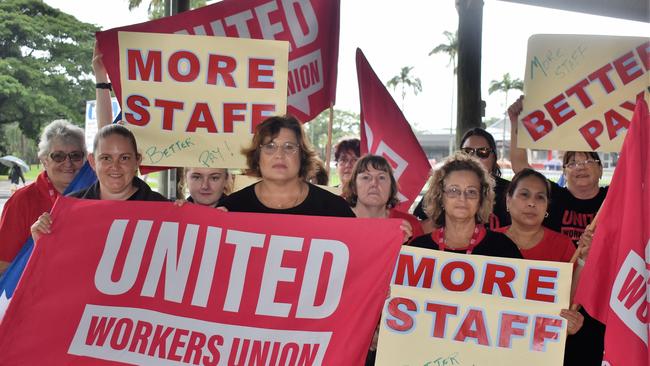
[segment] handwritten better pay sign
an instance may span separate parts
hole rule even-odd
[[[615,152],[620,150],[635,107],[636,96],[643,93],[647,99],[650,82],[650,38],[579,35],[534,35],[529,40],[524,92],[526,96],[517,137],[519,146],[528,148]]]
[[[245,159],[240,152],[241,148],[248,145],[256,126],[271,115],[282,115],[286,112],[287,90],[288,42],[282,41],[269,41],[215,37],[127,32],[119,32],[123,119],[136,136],[144,165],[242,168],[246,166]]]

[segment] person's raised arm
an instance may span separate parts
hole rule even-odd
[[[96,87],[96,110],[98,129],[103,127],[112,123],[112,113],[111,90],[104,87]],[[93,54],[92,65],[94,72],[97,85],[98,84],[105,84],[109,83],[108,75],[102,59],[102,55],[97,42],[96,42]]]
[[[518,119],[523,107],[523,101],[524,97],[522,94],[508,109],[508,113],[511,125],[510,156],[511,163],[513,172],[516,173],[526,168],[531,168],[528,161],[527,150],[517,146]]]

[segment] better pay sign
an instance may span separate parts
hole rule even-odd
[[[634,111],[637,95],[641,94],[647,98],[650,81],[650,38],[582,35],[535,35],[529,38],[526,73],[524,87],[525,99],[517,137],[519,146],[538,149],[550,149],[615,152],[620,150]]]
[[[179,166],[241,168],[247,166],[240,150],[249,143],[256,126],[269,116],[284,114],[286,110],[287,90],[288,43],[284,41],[269,41],[202,36],[125,32],[119,32],[121,82],[124,119],[137,138],[144,165],[159,166]]]

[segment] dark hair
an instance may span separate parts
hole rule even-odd
[[[136,139],[134,135],[129,129],[122,125],[118,124],[110,124],[103,127],[99,130],[95,136],[93,143],[93,151],[96,151],[98,147],[100,139],[104,139],[112,135],[118,135],[123,137],[127,139],[131,145],[137,157],[141,156],[140,155],[137,148]]]
[[[272,139],[276,137],[282,128],[285,128],[293,131],[298,141],[300,157],[300,164],[299,175],[303,180],[307,179],[308,173],[314,170],[315,162],[317,158],[317,154],[306,137],[301,123],[294,117],[290,115],[283,116],[275,116],[268,118],[258,125],[249,147],[241,150],[246,157],[248,168],[247,174],[258,177],[262,177],[259,164],[260,158],[260,146],[264,143],[267,138]]]
[[[357,138],[349,138],[351,139],[346,139],[339,141],[335,148],[335,161],[339,161],[340,155],[347,151],[352,151],[358,158],[360,155],[360,140]]]
[[[544,175],[540,173],[535,170],[529,168],[525,168],[520,171],[514,176],[509,184],[507,191],[507,196],[512,197],[516,189],[521,180],[529,177],[533,177],[539,179],[543,184],[546,190],[546,194],[547,200],[550,204],[551,196],[551,186],[549,182]]]
[[[323,185],[327,185],[329,181],[329,175],[324,163],[321,159],[317,158],[315,161],[315,169],[309,173],[309,178],[314,181],[313,184]]]
[[[564,153],[562,165],[564,169],[573,157],[574,159],[576,155],[577,154],[581,153],[587,155],[589,159],[590,158],[594,160],[597,160],[598,164],[598,165],[602,167],[602,163],[599,156],[597,152],[593,151],[567,151]]]
[[[388,208],[392,208],[396,206],[399,201],[397,197],[398,190],[398,186],[394,176],[393,170],[391,166],[385,158],[381,156],[368,154],[359,159],[354,165],[350,180],[347,183],[343,188],[343,195],[346,200],[352,207],[356,206],[358,199],[358,194],[356,184],[356,179],[359,174],[368,171],[370,166],[375,169],[389,174],[391,183],[391,187],[388,201],[385,206]]]
[[[476,127],[466,131],[461,140],[460,144],[461,148],[464,144],[466,140],[472,136],[479,136],[484,138],[487,142],[490,148],[494,154],[495,160],[490,174],[497,177],[501,177],[501,173],[499,165],[497,163],[498,158],[497,153],[496,143],[494,137],[488,132],[484,129]]]

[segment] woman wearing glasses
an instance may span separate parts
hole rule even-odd
[[[353,168],[360,155],[360,139],[355,138],[341,140],[335,147],[335,156],[336,168],[340,181],[340,187],[344,188],[351,177]]]
[[[544,226],[564,234],[572,239],[574,244],[581,247],[580,251],[588,251],[592,238],[593,232],[592,228],[587,228],[594,218],[606,196],[608,187],[599,187],[599,181],[603,172],[603,168],[597,153],[592,151],[586,152],[569,151],[564,153],[563,162],[563,171],[567,181],[567,188],[562,187],[551,181],[551,203],[549,209],[549,215],[544,222]],[[565,365],[601,365],[604,346],[604,336],[605,326],[581,310],[585,318],[583,327],[572,337],[568,337],[565,355]],[[511,159],[513,170],[517,173],[522,170],[529,167],[526,149],[517,148],[517,137],[518,119],[523,107],[523,95],[508,109],[511,125]]]
[[[477,159],[464,153],[456,153],[447,159],[443,165],[435,171],[429,181],[429,187],[424,199],[428,216],[432,218],[434,227],[432,232],[414,239],[410,245],[419,247],[459,253],[484,255],[500,257],[523,258],[514,242],[505,235],[486,229],[485,225],[488,221],[491,213],[494,199],[494,180]]]
[[[259,182],[234,193],[224,199],[223,205],[228,211],[243,212],[274,213],[328,216],[355,217],[344,199],[305,181],[308,174],[313,171],[317,155],[306,138],[300,122],[292,116],[270,117],[258,126],[252,140],[251,146],[243,151],[247,158],[248,174],[262,178]]]
[[[56,120],[46,126],[40,138],[38,156],[44,168],[33,183],[16,191],[6,203],[0,221],[0,273],[4,272],[10,263],[18,253],[30,235],[30,227],[43,212],[50,211],[58,196],[62,194],[74,178],[85,161],[85,137],[82,129],[64,120]]]

